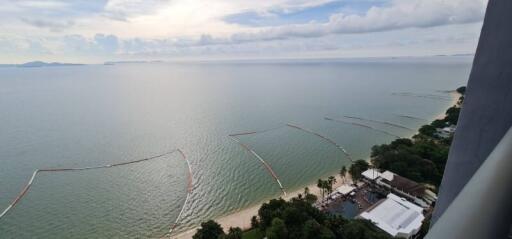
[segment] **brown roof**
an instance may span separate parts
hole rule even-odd
[[[385,182],[394,188],[407,193],[414,196],[423,196],[425,191],[425,187],[423,185],[411,180],[401,176],[394,174],[393,180],[391,181],[390,181],[383,179]]]

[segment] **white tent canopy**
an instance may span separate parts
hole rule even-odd
[[[355,187],[349,185],[345,185],[345,184],[341,186],[336,189],[337,191],[343,195],[346,195],[352,192],[355,188]]]

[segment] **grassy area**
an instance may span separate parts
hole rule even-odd
[[[252,229],[243,233],[243,239],[262,239],[264,236],[262,232],[258,229]]]

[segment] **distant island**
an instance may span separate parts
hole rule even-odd
[[[124,64],[128,64],[145,63],[161,63],[164,61],[158,60],[147,61],[139,60],[135,60],[133,61],[108,61],[104,62],[104,65],[109,65]]]
[[[85,65],[83,64],[67,63],[53,62],[47,63],[49,62],[37,61],[31,61],[33,62],[29,62],[21,64],[14,65],[14,66],[21,67],[45,67],[62,66],[76,66]]]
[[[34,61],[30,61],[32,62],[28,62],[20,64],[0,64],[0,67],[45,67],[64,66],[80,66],[85,64],[68,63],[52,62]]]

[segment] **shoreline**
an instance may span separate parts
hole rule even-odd
[[[213,219],[221,225],[225,232],[231,227],[239,227],[243,230],[249,229],[251,225],[250,221],[253,216],[257,215],[262,203],[268,202],[268,199],[257,202],[253,205],[252,205]],[[310,193],[316,195],[320,200],[321,196],[321,190],[317,187],[315,181],[305,185],[301,188],[288,192],[287,196],[283,197],[282,195],[277,197],[270,197],[273,198],[278,198],[280,197],[286,200],[289,200],[299,194],[304,192],[304,188],[308,186]],[[193,235],[199,227],[195,227],[179,233],[179,234],[170,237],[174,239],[192,239]],[[344,182],[338,172],[336,175],[326,175],[329,176],[335,176],[337,182],[333,186],[333,190],[348,182],[352,182],[349,172],[347,172]],[[448,108],[456,105],[460,94],[455,91],[449,93],[452,98],[448,107]],[[445,117],[446,109],[436,115],[429,121],[431,122],[437,119],[441,119]],[[416,132],[403,138],[412,138],[412,136],[418,133],[418,128]]]
[[[251,225],[250,221],[253,216],[257,215],[262,203],[266,202],[269,200],[265,200],[256,203],[250,206],[217,218],[215,218],[215,221],[220,224],[225,232],[231,227],[239,227],[243,230],[249,229]],[[287,201],[294,197],[296,197],[300,194],[304,192],[304,188],[308,186],[310,193],[316,195],[320,200],[322,196],[321,190],[316,186],[316,183],[312,182],[301,188],[288,192],[286,196],[272,197],[273,198],[282,198]],[[339,174],[330,176],[335,176],[336,182],[333,186],[334,190],[344,184],[351,183],[352,181],[349,173],[347,172],[345,179],[343,180]],[[196,227],[185,231],[171,237],[171,238],[176,239],[191,239],[193,235],[196,231],[198,227]]]

